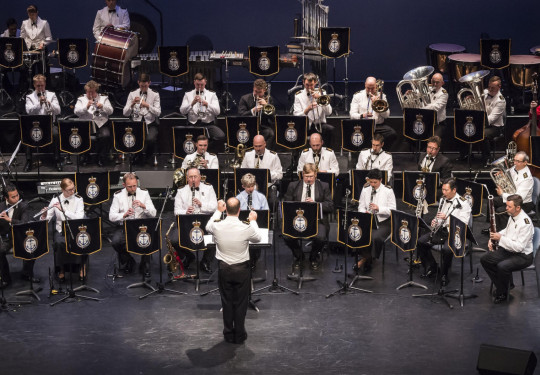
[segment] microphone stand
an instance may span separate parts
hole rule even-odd
[[[156,282],[157,289],[152,290],[146,294],[139,297],[140,301],[141,300],[155,293],[161,294],[165,291],[169,292],[184,295],[188,293],[172,290],[174,289],[165,288],[163,281],[162,270],[163,272],[163,262],[161,261],[162,257],[162,245],[159,248],[159,282]],[[159,215],[155,230],[154,231],[158,230],[167,201],[171,198],[170,192],[170,188],[171,187],[167,186],[166,195]]]

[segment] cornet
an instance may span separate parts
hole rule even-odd
[[[38,92],[37,95],[40,99],[45,105],[45,109],[48,115],[52,113],[52,109],[51,104],[47,99],[46,95],[46,91],[42,91],[44,92]]]
[[[198,96],[198,107],[197,116],[200,118],[204,117],[206,113],[206,108],[202,103],[202,102],[200,101],[205,100],[204,91],[205,90],[201,90],[199,91],[195,91],[196,99]]]
[[[141,111],[142,111],[141,104],[146,98],[146,93],[142,93],[140,96],[140,98],[139,102],[136,103],[133,108],[133,120],[136,121],[140,121],[142,116]]]
[[[195,202],[195,196],[196,192],[194,184],[191,188],[192,194],[192,199],[193,213],[195,214],[199,214],[200,212],[200,207]]]

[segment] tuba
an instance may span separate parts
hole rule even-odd
[[[379,113],[385,112],[388,110],[389,106],[388,102],[385,100],[383,100],[383,91],[384,81],[380,80],[376,80],[377,91],[379,94],[379,99],[376,100],[372,102],[372,108],[374,112]]]
[[[236,148],[235,155],[233,160],[231,163],[231,167],[234,168],[240,168],[246,152],[245,145],[241,143],[239,143]]]
[[[504,193],[511,194],[516,194],[517,189],[509,173],[510,168],[507,162],[507,156],[503,156],[496,160],[492,163],[493,167],[490,171],[490,175],[496,186],[500,188]]]
[[[460,78],[458,82],[467,84],[470,88],[464,88],[459,91],[457,95],[457,99],[461,109],[472,110],[485,111],[485,107],[484,102],[482,97],[484,92],[483,83],[483,78],[490,74],[490,70],[481,70],[474,72],[470,73]],[[472,98],[466,97],[463,99],[460,97],[465,93],[470,93],[472,96]]]
[[[397,95],[402,108],[421,108],[431,103],[430,94],[429,96],[430,91],[428,81],[429,76],[434,72],[434,68],[431,66],[422,66],[411,70],[403,76],[403,80],[398,83],[396,89]],[[411,87],[411,93],[407,94],[403,94],[401,89],[404,84],[409,84]]]

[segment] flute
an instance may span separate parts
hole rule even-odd
[[[24,200],[20,199],[18,202],[11,206],[6,209],[0,213],[0,215],[4,214],[9,212],[9,210],[13,209]]]

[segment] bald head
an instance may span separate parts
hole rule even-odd
[[[376,78],[370,76],[369,78],[368,76],[365,82],[365,88],[368,94],[375,94],[376,90]]]
[[[237,216],[239,215],[240,207],[240,203],[238,199],[234,197],[232,197],[227,200],[226,205],[227,216]]]
[[[262,155],[265,151],[266,143],[264,137],[261,135],[256,135],[253,139],[253,146],[255,151],[258,155]]]
[[[310,146],[315,153],[318,153],[321,149],[323,143],[321,135],[318,133],[312,133],[309,140]]]
[[[432,76],[431,81],[431,83],[433,87],[434,91],[438,91],[444,84],[444,80],[442,74],[438,73],[436,73]]]

